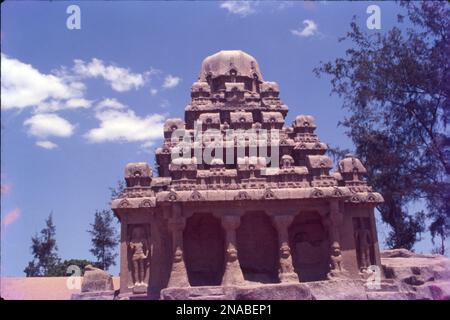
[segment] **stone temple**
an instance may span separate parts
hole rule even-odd
[[[125,169],[126,188],[119,198],[113,200],[112,207],[121,222],[120,276],[120,295],[125,296],[188,298],[193,291],[197,297],[214,295],[214,290],[270,287],[274,284],[296,286],[311,282],[332,283],[336,279],[352,281],[366,277],[370,270],[381,265],[373,208],[384,200],[379,193],[373,192],[364,179],[366,170],[360,160],[349,154],[340,160],[336,169],[326,154],[327,147],[315,133],[315,119],[309,115],[297,115],[290,126],[284,124],[289,108],[281,101],[278,83],[265,80],[255,57],[238,50],[217,52],[203,61],[197,81],[192,84],[190,104],[185,108],[185,119],[172,118],[165,121],[163,145],[156,150],[156,164],[153,171],[146,162],[129,163]]]

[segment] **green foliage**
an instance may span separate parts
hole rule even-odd
[[[111,187],[109,188],[111,195],[111,201],[115,199],[120,197],[126,186],[124,181],[122,180],[118,180],[117,183],[116,187]],[[111,202],[108,203],[111,204]]]
[[[84,275],[84,270],[85,266],[90,265],[88,264],[96,266],[96,264],[90,261],[83,259],[71,259],[69,260],[65,260],[55,265],[50,268],[48,276],[59,277],[65,277],[69,276],[73,273],[73,269],[70,273],[70,271],[69,267],[73,266],[77,266],[80,270],[81,272],[80,276]]]
[[[115,265],[115,260],[118,255],[115,251],[118,244],[118,238],[114,224],[112,213],[108,210],[102,210],[100,211],[96,211],[94,221],[91,225],[91,230],[87,230],[91,235],[91,239],[92,247],[90,251],[97,259],[96,265],[103,270],[108,270],[111,265]]]
[[[450,81],[449,67],[450,37],[450,5],[446,2],[401,2],[401,6],[405,9],[408,22],[402,29],[405,17],[399,15],[399,27],[394,27],[385,33],[367,32],[361,29],[354,20],[351,24],[351,29],[341,41],[350,41],[353,46],[346,51],[346,56],[326,63],[315,69],[317,75],[326,74],[331,76],[332,92],[343,98],[343,106],[350,114],[340,124],[347,128],[347,133],[355,145],[355,153],[367,166],[369,183],[384,196],[386,202],[378,207],[383,220],[393,228],[386,242],[390,247],[411,249],[425,227],[425,216],[431,222],[429,229],[432,235],[441,237],[442,242],[449,233],[450,223],[449,175],[450,171],[450,139],[447,128],[450,111],[449,101]],[[428,212],[413,214],[407,212],[412,202],[425,201]]]
[[[24,270],[27,277],[50,276],[50,272],[60,261],[60,260],[57,254],[57,248],[55,236],[56,232],[55,226],[53,223],[52,214],[50,214],[46,221],[46,227],[41,230],[40,235],[36,234],[32,239],[31,251],[33,255],[33,259]]]
[[[450,228],[449,223],[450,225],[449,217],[442,214],[434,218],[434,221],[430,225],[429,229],[432,236],[432,241],[434,245],[436,241],[436,237],[440,237],[440,243],[434,250],[436,254],[446,255],[445,240],[450,237]]]
[[[121,197],[122,194],[126,187],[125,181],[121,180],[118,180],[117,183],[116,187],[111,187],[109,188],[110,192],[110,200],[108,203],[109,206],[111,206],[113,200]],[[115,215],[114,215],[117,220],[118,222],[119,220],[119,218]]]

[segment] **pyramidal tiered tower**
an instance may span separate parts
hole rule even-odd
[[[275,82],[265,81],[255,58],[239,50],[217,52],[203,60],[198,80],[192,84],[191,96],[192,100],[185,110],[185,119],[168,119],[164,126],[164,144],[156,150],[157,176],[153,176],[151,168],[145,163],[129,163],[125,169],[126,189],[119,198],[113,201],[112,208],[121,221],[121,293],[158,295],[163,288],[191,288],[197,286],[245,287],[250,284],[283,283],[295,283],[339,278],[354,279],[364,276],[371,267],[380,265],[378,242],[373,211],[375,206],[383,201],[382,195],[372,191],[363,178],[366,171],[361,162],[350,154],[341,160],[336,171],[332,173],[333,163],[326,153],[327,147],[315,134],[316,125],[313,116],[298,115],[290,126],[284,126],[288,108],[279,97],[279,85]]]

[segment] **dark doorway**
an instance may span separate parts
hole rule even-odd
[[[187,219],[186,227],[184,231],[184,255],[189,281],[192,286],[197,286],[220,285],[222,279],[224,268],[224,232],[222,228],[220,220],[209,213],[197,213]]]
[[[239,262],[245,279],[249,281],[253,281],[265,283],[274,283],[278,282],[278,246],[277,233],[271,222],[270,218],[265,214],[261,212],[248,212],[241,219],[241,224],[237,231],[237,242]]]
[[[293,260],[294,268],[298,275],[301,282],[326,280],[326,276],[329,271],[329,243],[325,227],[323,226],[320,215],[315,212],[300,212],[295,218],[289,229],[289,239]]]

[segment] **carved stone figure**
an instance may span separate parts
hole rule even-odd
[[[370,230],[364,229],[359,229],[361,230],[357,230],[357,234],[356,237],[359,250],[360,262],[360,267],[362,272],[364,272],[371,265],[370,256],[370,250],[372,245],[372,241],[371,234]]]
[[[226,262],[231,263],[235,262],[237,259],[237,251],[233,246],[232,248],[228,248],[226,252],[227,253],[226,256],[227,259]]]
[[[225,268],[222,280],[222,285],[236,285],[244,283],[244,279],[242,271],[239,263],[238,256],[238,252],[236,248],[236,236],[235,232],[239,225],[240,225],[240,221],[239,217],[227,216],[222,218],[222,225],[225,231],[226,245]]]
[[[132,229],[131,241],[130,239],[129,245],[131,252],[131,259],[133,266],[132,270],[134,282],[134,286],[147,286],[144,282],[146,271],[147,265],[147,261],[149,254],[149,248],[145,233],[144,228],[140,226],[137,226]]]
[[[340,246],[338,242],[333,242],[331,249],[332,252],[330,258],[330,271],[327,276],[329,278],[327,279],[344,278],[348,277],[348,273],[344,268],[343,263],[343,259]]]
[[[280,272],[283,273],[290,273],[294,272],[293,264],[289,246],[285,244],[280,249]]]
[[[245,282],[243,278],[242,272],[239,264],[237,250],[233,247],[231,247],[226,250],[226,255],[225,270],[222,282],[223,285],[233,285],[242,284]]]
[[[341,251],[340,249],[340,245],[336,242],[335,241],[332,245],[331,266],[332,270],[339,271],[339,272],[344,270],[343,268]]]
[[[189,283],[187,277],[187,272],[185,264],[183,258],[183,252],[181,248],[177,247],[173,255],[172,262],[172,268],[170,277],[168,287],[188,287]]]
[[[183,254],[181,249],[179,248],[178,247],[175,251],[173,258],[173,263],[178,263],[182,261],[183,259]]]

